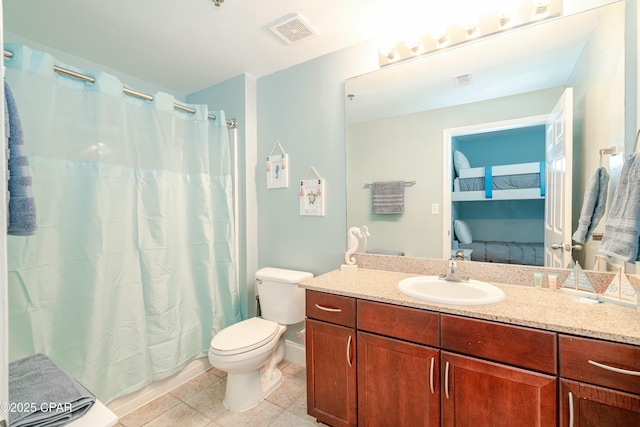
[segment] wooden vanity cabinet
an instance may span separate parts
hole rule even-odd
[[[560,335],[559,339],[560,351],[560,425],[573,427],[586,426],[602,427],[615,426],[640,426],[640,347],[579,337]]]
[[[541,426],[640,426],[640,347],[469,318],[306,290],[306,338],[308,414],[331,426]]]
[[[356,300],[352,298],[306,290],[306,332],[307,398],[307,412],[316,419],[332,426],[357,426],[357,418],[356,323]]]
[[[557,426],[557,357],[556,334],[548,332],[443,314],[441,318],[442,426],[474,426],[509,427],[517,425],[528,426]]]
[[[435,313],[417,309],[361,300],[357,300],[357,311],[358,411],[359,426],[408,426],[440,426],[440,400],[438,330],[439,316]]]

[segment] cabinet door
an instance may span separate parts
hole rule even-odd
[[[442,426],[502,427],[523,426],[557,426],[557,377],[500,364],[448,353],[441,351],[442,381]]]
[[[379,426],[439,426],[440,416],[439,366],[439,353],[437,349],[362,332],[358,332],[358,419],[360,427]]]
[[[561,426],[580,427],[599,427],[640,426],[640,396],[610,389],[573,381],[560,379],[560,400]]]
[[[306,324],[307,402],[307,410],[308,414],[331,426],[355,426],[357,422],[356,358],[355,354],[356,344],[356,337],[354,329],[313,320],[307,318]]]

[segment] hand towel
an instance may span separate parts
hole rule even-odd
[[[387,181],[383,182],[373,182],[372,187],[373,213],[376,214],[402,214],[404,211],[404,181]]]
[[[608,215],[600,251],[601,253],[633,263],[637,261],[640,235],[640,153],[635,153],[628,157],[620,174]]]
[[[43,426],[52,427],[65,425],[82,416],[92,407],[96,399],[94,395],[75,379],[57,366],[49,357],[43,354],[37,354],[9,363],[9,401],[16,404],[16,409],[24,409],[24,411],[10,411],[9,427],[30,427]],[[27,403],[26,407],[17,405],[20,403]]]
[[[23,132],[17,106],[9,85],[4,81],[5,98],[10,132],[9,136],[8,185],[9,196],[8,207],[8,234],[13,235],[26,236],[35,234],[37,230],[37,221],[35,201],[32,194],[32,180],[29,170],[29,161],[25,149]]]
[[[578,243],[584,243],[588,240],[604,214],[607,200],[609,177],[608,171],[604,167],[600,167],[594,171],[587,184],[583,200],[583,203],[577,229],[571,238]]]

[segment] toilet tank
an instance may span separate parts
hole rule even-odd
[[[306,279],[313,277],[313,273],[291,270],[267,267],[261,269],[256,272],[256,278],[262,318],[286,325],[293,324],[303,321],[305,317],[305,294],[304,289],[298,287],[298,283]]]

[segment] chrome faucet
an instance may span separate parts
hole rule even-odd
[[[465,260],[465,253],[463,250],[459,249],[455,252],[455,260]]]
[[[448,262],[449,264],[447,269],[446,274],[439,275],[439,278],[446,281],[457,282],[468,282],[470,277],[464,276],[459,276],[456,270],[457,265],[456,263],[456,259],[450,258]]]

